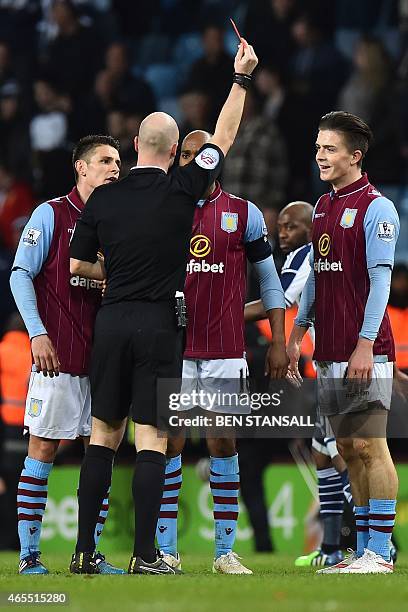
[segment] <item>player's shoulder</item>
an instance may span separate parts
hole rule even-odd
[[[221,193],[222,197],[226,199],[230,199],[234,204],[234,205],[238,207],[242,207],[243,210],[248,208],[251,203],[246,199],[236,195],[228,192],[223,189],[221,189]]]
[[[379,214],[385,214],[392,215],[398,217],[398,213],[394,203],[390,199],[383,195],[377,190],[374,187],[370,194],[369,193],[370,200],[366,215],[366,219]]]
[[[301,246],[289,253],[284,263],[283,269],[289,269],[293,271],[299,270],[305,260],[308,261],[308,256],[310,252],[311,246],[311,242]]]

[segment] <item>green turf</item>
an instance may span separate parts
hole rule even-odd
[[[67,605],[39,606],[18,606],[18,610],[29,609],[60,609],[64,610],[126,612],[130,610],[139,612],[256,612],[265,610],[299,612],[367,612],[384,610],[388,612],[406,610],[408,598],[408,555],[401,555],[397,569],[393,575],[366,576],[317,576],[313,568],[295,568],[291,558],[280,555],[247,555],[243,561],[254,571],[254,576],[235,576],[213,575],[211,571],[211,559],[203,556],[184,555],[182,561],[185,574],[181,576],[73,576],[68,573],[66,556],[56,554],[44,556],[43,560],[53,573],[47,576],[16,576],[17,555],[9,553],[0,553],[0,590],[2,594],[10,592],[67,592],[70,601]],[[126,567],[128,560],[127,555],[110,555],[109,560]]]

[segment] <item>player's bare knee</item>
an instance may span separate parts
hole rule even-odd
[[[356,453],[362,461],[366,461],[370,459],[371,455],[371,446],[368,439],[361,438],[354,438],[353,441],[353,447]]]
[[[236,449],[235,440],[230,438],[207,438],[207,444],[210,455],[214,457],[220,457],[220,458],[232,456],[236,454]]]
[[[167,446],[167,434],[158,431],[155,426],[135,423],[135,441],[136,451],[139,452],[143,450],[150,450],[166,454]]]
[[[184,433],[173,437],[169,437],[167,441],[167,448],[166,455],[168,459],[173,458],[181,454],[184,448],[185,442],[185,437]]]
[[[60,440],[42,438],[35,436],[30,436],[29,446],[28,451],[28,456],[39,461],[46,463],[53,463],[57,452]]]
[[[90,444],[107,447],[116,452],[122,440],[127,420],[120,421],[105,422],[97,418],[93,417],[92,422],[92,431],[91,433]]]
[[[322,469],[326,469],[330,467],[332,463],[330,457],[319,452],[312,448],[312,456],[315,463],[316,469],[320,470]]]

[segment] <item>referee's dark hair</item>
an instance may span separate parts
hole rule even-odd
[[[344,134],[347,147],[352,152],[357,150],[361,151],[362,156],[357,165],[362,166],[362,161],[368,150],[373,140],[373,134],[369,126],[359,117],[353,114],[343,111],[334,111],[325,115],[320,119],[319,126],[319,130],[328,130],[340,132]]]
[[[82,159],[88,162],[90,155],[97,146],[104,145],[108,145],[114,148],[119,152],[120,150],[120,144],[118,140],[108,135],[87,135],[79,140],[77,144],[75,145],[72,156],[72,162],[76,182],[78,179],[78,174],[75,167],[76,161]]]

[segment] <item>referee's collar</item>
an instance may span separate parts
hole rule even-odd
[[[130,172],[136,171],[144,173],[149,172],[155,172],[160,171],[164,173],[165,174],[167,174],[165,170],[162,168],[158,166],[134,166],[130,168]]]

